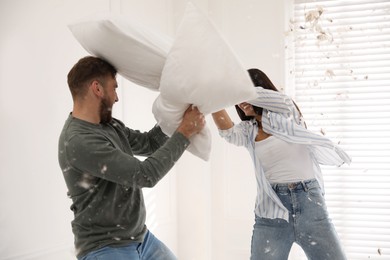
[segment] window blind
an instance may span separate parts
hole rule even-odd
[[[287,46],[291,51],[289,57],[291,67],[288,74],[293,84],[295,100],[302,111],[309,129],[330,138],[348,152],[352,159],[351,166],[331,167],[322,167],[325,184],[325,196],[329,212],[346,252],[348,259],[390,259],[390,0],[333,0],[327,1],[295,0],[293,6],[293,17],[290,21],[290,33],[291,45]]]

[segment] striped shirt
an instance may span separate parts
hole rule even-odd
[[[256,87],[258,98],[247,103],[263,108],[262,121],[263,131],[287,142],[307,145],[314,165],[317,169],[314,173],[323,190],[323,179],[319,164],[340,166],[345,163],[349,164],[352,160],[343,150],[326,137],[315,134],[306,129],[303,120],[292,99],[286,95],[275,91],[265,89],[261,87]],[[255,141],[258,131],[258,126],[256,120],[244,121],[226,130],[219,130],[221,136],[229,142],[239,146],[243,146],[247,148],[251,156],[254,165],[257,184],[257,192],[255,212],[259,217],[268,218],[280,218],[288,221],[289,217],[289,212],[283,205],[266,178],[262,165],[255,153]]]

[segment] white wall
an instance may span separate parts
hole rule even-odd
[[[46,259],[50,259],[50,253],[62,252],[57,259],[71,259],[73,239],[70,232],[71,213],[69,209],[70,201],[66,196],[66,190],[57,161],[57,140],[62,125],[71,107],[71,101],[66,84],[66,73],[77,57],[86,54],[71,37],[65,25],[68,20],[84,15],[93,2],[96,10],[106,10],[107,1],[68,1],[66,5],[63,1],[23,1],[1,0],[0,5],[0,32],[1,36],[0,55],[0,89],[1,147],[0,182],[2,186],[0,193],[1,212],[0,219],[0,255],[2,259]]]
[[[57,162],[57,142],[63,123],[71,109],[71,98],[66,82],[66,74],[76,61],[87,54],[73,37],[66,26],[70,22],[97,12],[109,11],[132,16],[155,29],[173,36],[181,19],[186,4],[186,0],[76,0],[30,0],[0,0],[0,119],[2,123],[0,130],[0,182],[3,186],[0,190],[0,259],[73,259],[73,238],[70,226],[72,214],[69,208],[71,202],[66,195],[66,187]],[[148,207],[148,226],[182,259],[211,260],[248,259],[252,226],[255,189],[252,165],[246,151],[227,144],[219,137],[212,121],[208,117],[208,123],[213,135],[213,148],[210,161],[206,162],[186,153],[167,177],[153,189],[145,190]],[[195,0],[194,3],[214,21],[246,67],[260,67],[280,86],[284,83],[284,0]],[[114,109],[115,114],[133,128],[146,130],[154,124],[151,108],[156,94],[119,78],[121,91],[120,100]]]

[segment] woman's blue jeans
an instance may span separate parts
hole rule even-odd
[[[314,179],[303,182],[284,184],[278,184],[272,185],[283,204],[289,211],[289,222],[282,219],[273,219],[261,218],[255,215],[255,221],[252,238],[251,251],[251,260],[287,260],[289,253],[294,242],[298,244],[304,251],[309,260],[342,260],[346,259],[336,232],[329,218],[323,195],[319,185],[317,181]]]
[[[107,246],[97,250],[89,253],[85,256],[78,260],[176,260],[176,258],[169,248],[154,236],[151,232],[147,231],[143,243],[139,243],[133,242],[126,246],[120,247],[113,247]]]

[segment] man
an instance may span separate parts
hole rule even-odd
[[[73,202],[71,209],[74,213],[72,228],[74,234],[77,257],[84,260],[95,259],[176,259],[169,249],[150,232],[145,225],[145,207],[142,192],[142,187],[152,187],[170,170],[189,144],[189,138],[201,131],[205,124],[204,116],[197,109],[190,106],[184,114],[182,121],[173,135],[169,139],[157,125],[148,132],[144,133],[127,128],[123,123],[111,116],[113,104],[118,101],[116,75],[117,71],[111,64],[99,58],[89,56],[81,59],[73,66],[68,75],[68,83],[73,99],[73,110],[66,121],[59,139],[59,161],[67,186],[69,196]],[[148,156],[144,161],[138,160],[134,155]]]

